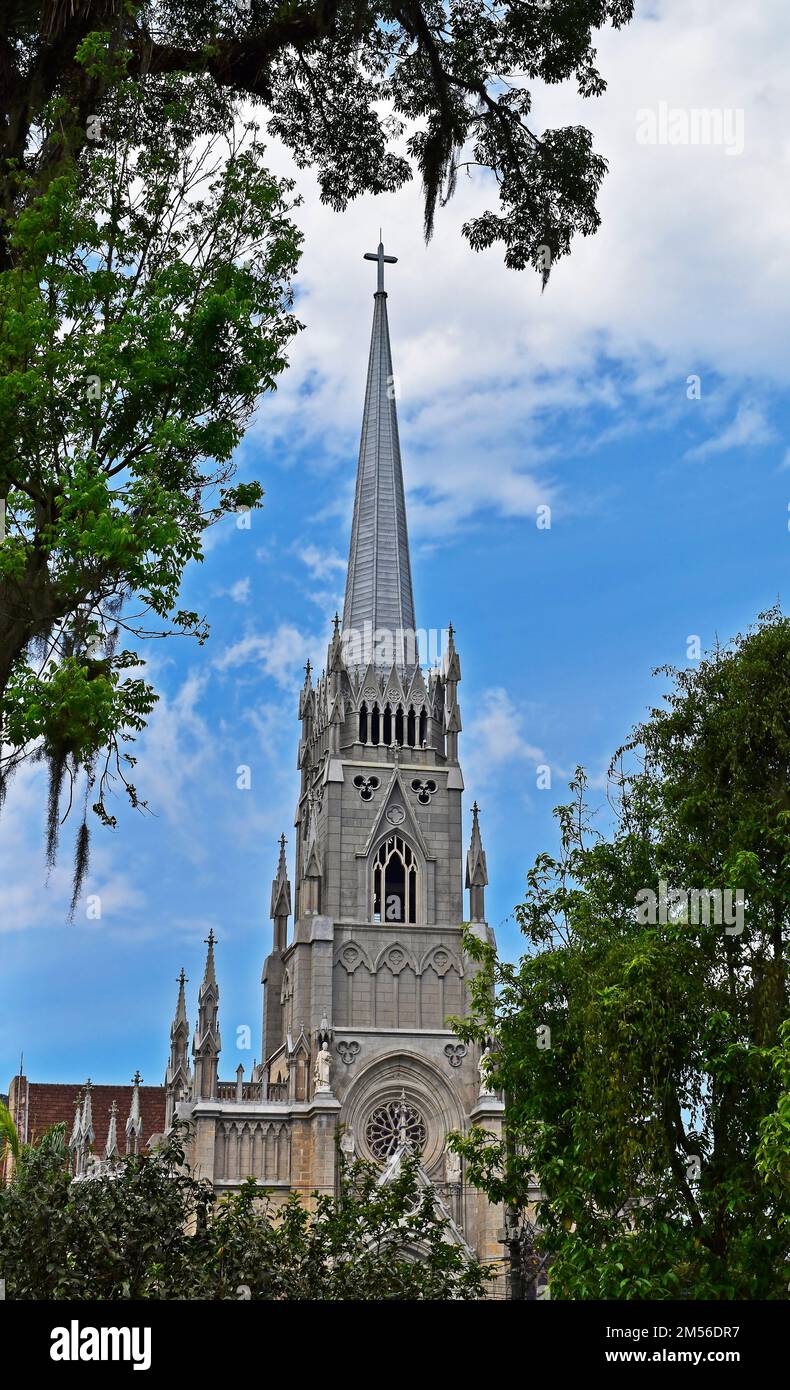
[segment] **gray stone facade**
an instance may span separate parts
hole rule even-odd
[[[336,618],[324,671],[314,685],[309,665],[299,702],[299,791],[295,817],[293,928],[288,939],[292,900],[284,840],[272,889],[273,946],[265,962],[262,1060],[250,1080],[218,1081],[219,1034],[213,941],[201,990],[192,1076],[187,1065],[182,991],[173,1027],[167,1080],[169,1113],[178,1112],[194,1120],[193,1164],[218,1190],[232,1189],[250,1175],[272,1194],[335,1192],[340,1151],[380,1163],[385,1172],[407,1125],[421,1164],[465,1242],[485,1261],[500,1261],[502,1214],[465,1183],[461,1164],[446,1149],[447,1134],[478,1124],[499,1134],[504,1106],[487,1091],[478,1050],[461,1045],[449,1021],[467,1010],[469,981],[476,966],[463,952],[462,775],[458,756],[460,663],[451,628],[442,670],[425,674],[401,643],[399,658],[383,665],[369,645],[363,656],[348,640],[349,630],[369,623],[414,632],[410,565],[383,279],[383,250],[379,247],[379,267],[342,632]],[[485,860],[475,806],[472,843],[465,860],[472,928],[482,939],[494,942],[484,918]]]

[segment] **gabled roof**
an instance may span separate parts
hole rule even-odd
[[[390,834],[404,833],[413,839],[426,861],[432,860],[435,856],[431,855],[411,806],[399,768],[395,766],[383,797],[378,815],[372,827],[364,848],[357,852],[357,858],[367,858],[376,841],[383,832]],[[403,813],[402,819],[395,823],[387,819],[387,811],[395,804],[402,807]]]
[[[75,1108],[75,1097],[84,1090],[84,1083],[37,1083],[30,1081],[27,1085],[27,1140],[32,1141],[39,1138],[45,1129],[57,1123],[65,1123],[67,1137],[72,1131]],[[132,1085],[91,1085],[91,1104],[95,1152],[104,1152],[109,1128],[112,1102],[116,1101],[119,1124],[122,1129],[130,1110],[133,1090]],[[139,1094],[142,1123],[142,1146],[154,1134],[163,1132],[165,1127],[165,1088],[161,1086],[140,1086]],[[24,1131],[20,1114],[20,1130]]]
[[[438,1215],[446,1221],[445,1239],[454,1244],[458,1245],[471,1260],[477,1258],[457,1225],[451,1216],[441,1196],[418,1161],[415,1171],[415,1177],[419,1188],[430,1189]],[[376,1185],[380,1187],[391,1183],[400,1175],[405,1159],[414,1157],[410,1144],[400,1144],[387,1161]]]

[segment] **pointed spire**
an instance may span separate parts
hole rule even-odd
[[[117,1101],[113,1099],[110,1110],[110,1118],[104,1156],[106,1160],[115,1161],[120,1157],[117,1138],[117,1118],[118,1110]]]
[[[76,1096],[74,1122],[69,1147],[74,1167],[74,1176],[79,1177],[84,1176],[87,1170],[91,1147],[95,1138],[92,1120],[91,1081],[89,1077],[82,1092]]]
[[[329,644],[327,660],[327,672],[334,678],[331,682],[330,689],[335,695],[341,687],[337,677],[346,670],[345,658],[343,641],[341,635],[339,614],[335,613],[333,621],[333,631],[331,640]]]
[[[126,1144],[126,1152],[136,1154],[140,1152],[143,1131],[140,1103],[140,1093],[139,1089],[142,1079],[138,1068],[132,1079],[133,1088],[129,1115],[125,1124]]]
[[[312,708],[312,703],[313,691],[311,674],[312,668],[309,658],[305,665],[305,680],[300,694],[299,705],[299,718],[304,720],[305,714],[310,712]]]
[[[455,646],[453,626],[450,622],[448,629],[448,641],[444,659],[444,674],[446,682],[459,682],[461,677],[460,659]]]
[[[182,965],[177,982],[179,985],[179,990],[176,1011],[173,1028],[180,1024],[186,1024],[187,1020],[184,987],[187,980],[183,966]]]
[[[274,951],[284,951],[287,943],[287,925],[291,912],[291,887],[288,877],[285,849],[287,841],[283,833],[279,842],[280,849],[277,873],[272,883],[270,916],[274,924]]]
[[[82,1093],[78,1092],[75,1098],[75,1109],[74,1120],[71,1135],[69,1141],[69,1149],[75,1151],[79,1148],[81,1136],[82,1112]]]
[[[217,984],[214,957],[214,945],[216,940],[212,928],[206,941],[208,948],[203,980],[198,994],[198,1014],[192,1049],[194,1064],[194,1078],[191,1097],[196,1100],[217,1098],[218,1058],[221,1048],[221,1039],[218,1021],[219,988]]]
[[[189,1024],[187,1018],[184,987],[187,980],[183,966],[177,979],[179,987],[176,1011],[170,1031],[170,1054],[165,1079],[166,1094],[165,1123],[166,1132],[170,1130],[177,1103],[187,1100],[191,1093],[191,1072],[188,1058]]]
[[[95,1137],[92,1119],[92,1100],[91,1096],[92,1084],[89,1077],[85,1084],[83,1109],[81,1123],[81,1137],[83,1145],[86,1147],[94,1142]]]
[[[480,922],[485,921],[484,890],[488,883],[486,856],[483,848],[479,825],[479,808],[476,802],[472,805],[473,822],[470,846],[467,855],[465,885],[470,894],[470,922]]]
[[[216,939],[213,932],[213,928],[210,928],[209,935],[205,940],[208,947],[204,974],[201,991],[210,985],[216,986],[216,979],[214,953],[214,946]]]
[[[403,481],[395,397],[395,388],[383,277],[384,262],[394,263],[396,258],[385,256],[381,243],[376,254],[366,252],[366,258],[378,262],[378,274],[359,455],[343,622],[347,661],[365,665],[373,656],[387,666],[394,660],[409,667],[417,661],[414,608]]]

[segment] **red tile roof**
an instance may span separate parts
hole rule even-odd
[[[84,1092],[84,1083],[61,1083],[55,1084],[29,1082],[27,1088],[28,1095],[27,1116],[27,1140],[32,1141],[51,1125],[61,1122],[65,1123],[67,1139],[73,1127],[76,1095]],[[130,1111],[133,1087],[129,1085],[93,1085],[91,1089],[93,1126],[95,1133],[94,1152],[102,1154],[106,1142],[109,1125],[109,1112],[113,1100],[117,1101],[117,1129],[119,1150],[125,1151],[125,1124]],[[154,1134],[163,1132],[165,1123],[165,1088],[161,1086],[143,1086],[140,1089],[140,1108],[143,1125],[142,1144]],[[20,1131],[24,1136],[24,1115],[20,1112],[24,1105],[24,1083],[22,1093],[14,1108],[19,1120]]]

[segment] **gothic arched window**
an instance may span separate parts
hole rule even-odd
[[[380,922],[415,923],[417,919],[417,885],[418,867],[416,857],[410,846],[400,836],[392,834],[378,846],[373,863],[373,921]]]
[[[366,703],[363,702],[360,708],[359,715],[359,734],[360,742],[367,743],[368,739],[368,711]]]
[[[416,725],[414,708],[410,705],[408,710],[407,723],[407,734],[406,741],[409,746],[414,747],[416,742]]]

